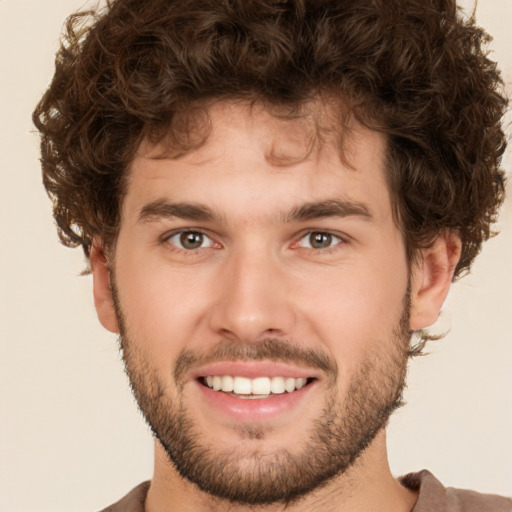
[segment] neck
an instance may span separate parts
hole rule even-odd
[[[380,432],[352,467],[342,474],[334,478],[321,488],[288,505],[281,503],[262,506],[250,506],[234,504],[207,494],[199,490],[195,485],[181,477],[170,462],[162,446],[156,441],[154,474],[146,502],[146,512],[226,512],[282,512],[340,512],[344,511],[359,512],[372,512],[376,510],[383,512],[410,512],[417,499],[417,494],[403,487],[391,474],[387,457],[385,430]]]

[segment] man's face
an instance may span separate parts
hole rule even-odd
[[[405,374],[409,337],[409,274],[402,237],[394,222],[383,165],[385,146],[382,136],[355,125],[345,137],[345,159],[340,159],[337,142],[326,131],[323,143],[309,149],[313,127],[309,121],[280,120],[253,106],[222,104],[210,109],[212,132],[203,146],[179,158],[159,158],[161,149],[143,145],[130,170],[119,235],[112,265],[112,280],[118,325],[109,327],[120,331],[126,368],[141,409],[178,471],[206,492],[238,502],[261,503],[293,499],[347,469],[383,426],[399,402]]]

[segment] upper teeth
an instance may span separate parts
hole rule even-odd
[[[239,376],[206,376],[206,385],[216,391],[232,392],[236,394],[247,395],[251,394],[256,395],[281,394],[286,391],[289,392],[300,389],[306,384],[306,378],[262,377],[251,379]]]

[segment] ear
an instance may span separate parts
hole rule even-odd
[[[452,282],[455,269],[461,255],[461,243],[457,234],[452,231],[445,231],[440,234],[431,247],[422,251],[419,261],[414,266],[412,276],[412,287],[410,328],[415,331],[425,328],[435,323],[439,316],[441,308],[447,296]]]
[[[101,324],[108,330],[114,333],[119,333],[119,328],[116,315],[110,282],[110,272],[105,251],[101,243],[95,239],[90,249],[90,261],[93,279],[93,292],[96,311]]]

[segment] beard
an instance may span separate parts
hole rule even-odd
[[[386,341],[372,343],[373,350],[367,354],[348,384],[344,397],[340,398],[337,385],[338,373],[336,362],[322,351],[299,348],[291,341],[274,338],[251,344],[244,344],[222,339],[210,352],[199,354],[184,348],[175,362],[173,373],[178,394],[174,400],[165,392],[166,386],[157,375],[140,343],[127,332],[125,320],[115,285],[112,283],[114,300],[120,331],[120,344],[126,371],[137,403],[153,433],[165,450],[169,459],[178,473],[207,494],[235,503],[249,505],[288,504],[323,486],[348,470],[386,425],[393,411],[402,405],[411,333],[409,325],[410,309],[410,289],[404,296],[400,319]],[[296,363],[319,369],[328,377],[324,381],[326,389],[323,411],[314,421],[304,436],[302,449],[295,453],[283,448],[266,453],[264,448],[221,450],[208,440],[189,414],[183,394],[184,376],[188,370],[199,364],[223,360],[241,361],[254,360]],[[265,427],[257,425],[242,425],[235,432],[243,439],[265,439]]]

